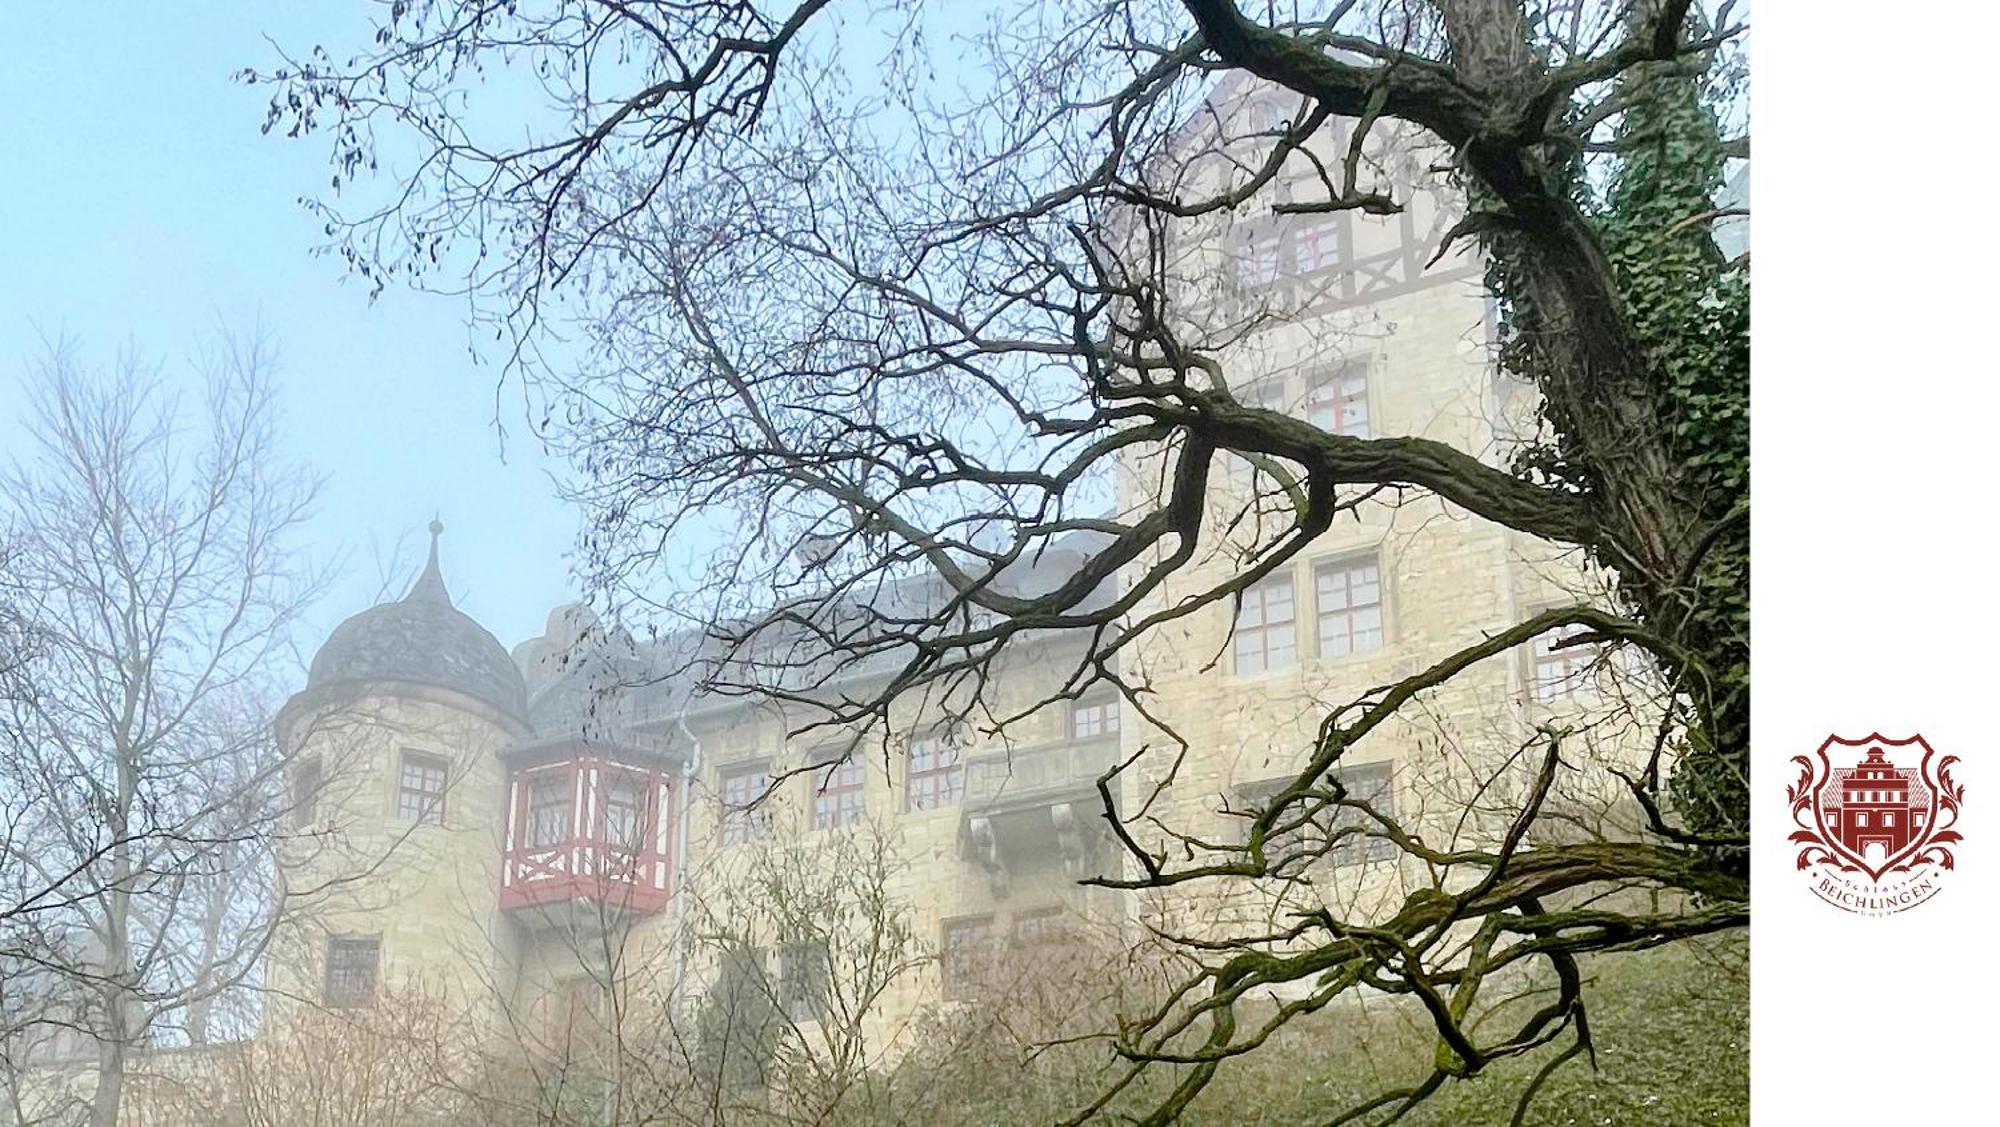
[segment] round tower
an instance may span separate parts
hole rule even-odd
[[[273,945],[270,975],[276,1011],[297,1003],[347,1009],[391,998],[397,1006],[429,1005],[452,1017],[490,1015],[516,960],[498,906],[506,778],[501,752],[527,734],[526,687],[519,669],[496,637],[453,605],[439,568],[440,522],[432,521],[428,563],[403,598],[366,609],[342,622],[313,657],[306,688],[288,701],[277,719],[277,734],[289,757],[287,784],[290,832],[280,855],[291,920]]]

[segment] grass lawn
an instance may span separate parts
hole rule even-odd
[[[1734,935],[1638,953],[1606,956],[1585,963],[1587,1010],[1598,1056],[1595,1072],[1583,1056],[1567,1061],[1544,1085],[1525,1121],[1545,1125],[1696,1125],[1748,1123],[1748,936]],[[1185,1121],[1236,1124],[1319,1124],[1371,1096],[1420,1081],[1429,1071],[1434,1041],[1404,1007],[1380,998],[1370,1005],[1314,1015],[1222,1072]],[[1569,1041],[1566,1034],[1553,1048],[1491,1066],[1471,1080],[1450,1081],[1401,1123],[1423,1125],[1508,1123],[1527,1078]]]

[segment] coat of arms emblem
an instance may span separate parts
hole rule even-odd
[[[1956,756],[1937,754],[1920,734],[1896,741],[1874,734],[1860,740],[1829,736],[1813,756],[1794,756],[1800,774],[1787,793],[1795,828],[1789,838],[1798,847],[1797,868],[1812,874],[1812,891],[1831,904],[1865,915],[1886,915],[1912,908],[1938,891],[1940,873],[1954,869],[1953,848],[1962,838],[1955,827],[1964,790],[1951,778]]]

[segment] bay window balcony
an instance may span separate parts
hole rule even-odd
[[[564,742],[519,749],[511,754],[500,906],[508,910],[550,910],[567,906],[637,915],[660,911],[672,893],[677,785],[671,766],[663,757],[638,748]]]

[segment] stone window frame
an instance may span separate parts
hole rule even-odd
[[[380,934],[366,935],[332,935],[328,937],[325,952],[322,1001],[330,1008],[355,1008],[373,1003],[379,983],[380,965]]]
[[[1388,562],[1381,543],[1317,554],[1307,561],[1312,593],[1312,643],[1316,660],[1331,662],[1365,659],[1388,649],[1393,642],[1392,599]],[[1334,612],[1348,617],[1349,650],[1345,653],[1327,653],[1326,624],[1330,613],[1323,596],[1321,579],[1324,572],[1337,571],[1348,573],[1371,565],[1375,572],[1375,603],[1356,606],[1351,601],[1354,585],[1350,578],[1344,586],[1351,604]],[[1365,649],[1354,646],[1358,636],[1352,621],[1355,611],[1371,608],[1376,611],[1375,644]]]
[[[1068,941],[1071,937],[1073,921],[1069,910],[1065,905],[1058,903],[1017,910],[1009,918],[1007,931],[1009,943],[1016,948],[1034,948]]]
[[[1122,700],[1117,692],[1092,690],[1068,702],[1065,727],[1068,738],[1073,741],[1111,738],[1120,734],[1121,708]]]
[[[767,759],[753,759],[727,764],[718,769],[717,794],[718,807],[717,828],[719,843],[722,847],[750,844],[767,839],[771,833],[771,764]],[[736,785],[753,782],[751,786],[743,787]]]
[[[1392,820],[1397,817],[1397,760],[1392,758],[1355,762],[1334,770],[1348,788],[1349,797],[1367,801],[1379,812]],[[1315,844],[1303,835],[1316,831],[1322,844],[1331,840],[1335,834],[1348,827],[1377,825],[1373,820],[1352,807],[1330,807],[1320,815],[1332,819],[1324,824],[1316,819],[1308,826],[1299,826],[1289,832],[1300,836],[1298,841],[1266,839],[1267,858],[1298,852]],[[1308,861],[1309,865],[1329,863],[1338,868],[1394,859],[1401,850],[1395,843],[1381,836],[1350,835]],[[1236,792],[1246,805],[1259,808],[1294,780],[1295,776],[1280,776],[1239,785]],[[1367,784],[1374,784],[1372,794]]]
[[[1238,400],[1248,406],[1260,407],[1311,423],[1336,435],[1371,439],[1381,434],[1376,424],[1381,415],[1379,397],[1385,360],[1381,347],[1365,347],[1333,357],[1314,359],[1252,381],[1236,392]],[[1227,478],[1240,488],[1253,484],[1258,476],[1250,461],[1234,453],[1227,458]],[[1326,392],[1356,379],[1361,383],[1360,394],[1330,395]],[[1327,426],[1314,416],[1324,406],[1334,407],[1333,426]],[[1358,398],[1361,410],[1354,412],[1341,405]]]
[[[399,820],[414,825],[433,825],[441,827],[446,824],[451,763],[447,757],[413,748],[403,748],[399,754],[396,784],[396,813]]]
[[[1296,569],[1288,564],[1239,591],[1234,605],[1230,636],[1231,669],[1238,677],[1255,677],[1284,672],[1299,665],[1298,628],[1300,619]],[[1271,621],[1273,594],[1284,592],[1286,618],[1279,622]],[[1272,639],[1284,640],[1286,657],[1281,663],[1274,663]],[[1254,606],[1255,622],[1245,622],[1251,612],[1253,591],[1256,595]],[[1255,653],[1255,667],[1248,667],[1246,656]],[[1255,648],[1246,645],[1246,639],[1254,639]]]
[[[832,996],[832,965],[831,946],[824,935],[782,940],[778,946],[778,974],[775,986],[776,1002],[792,1022],[819,1021],[826,1017]]]
[[[811,788],[812,802],[812,829],[818,831],[850,828],[859,824],[866,814],[866,765],[851,748],[844,751],[814,753],[805,774]]]
[[[939,971],[946,998],[956,997],[979,977],[976,971],[990,964],[996,953],[997,942],[1001,934],[997,914],[986,912],[947,918],[939,921]]]
[[[962,805],[966,787],[966,770],[963,753],[950,733],[942,728],[909,739],[905,757],[905,810],[913,812],[933,811]]]
[[[1577,632],[1579,626],[1557,626],[1539,634],[1527,641],[1523,677],[1526,695],[1531,702],[1541,707],[1559,707],[1567,703],[1586,704],[1600,700],[1603,695],[1596,676],[1609,654],[1601,644],[1591,643],[1555,649],[1553,644],[1569,632]],[[1529,613],[1538,614],[1559,607],[1562,603],[1534,606]],[[1550,676],[1557,669],[1561,673]]]
[[[1333,434],[1364,439],[1375,437],[1375,364],[1372,357],[1351,358],[1322,370],[1325,378],[1310,380],[1300,407],[1301,416],[1314,425]],[[1326,412],[1332,416],[1324,421],[1318,416]],[[1358,391],[1349,386],[1359,383]]]

